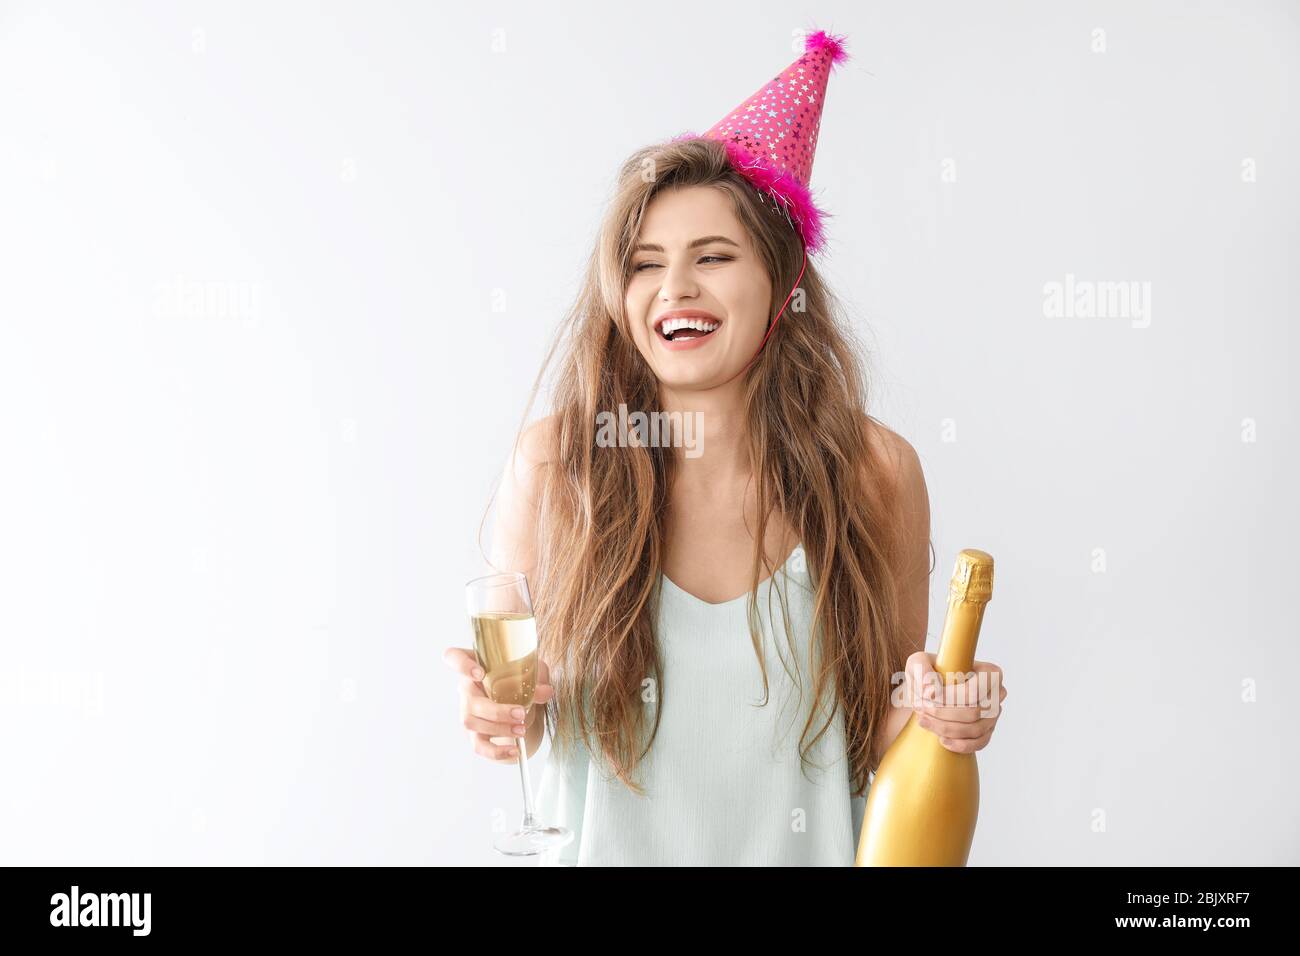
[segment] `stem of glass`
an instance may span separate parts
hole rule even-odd
[[[537,826],[534,814],[534,803],[527,763],[527,752],[525,738],[515,737],[518,750],[518,756],[525,807],[522,829],[531,829]]]

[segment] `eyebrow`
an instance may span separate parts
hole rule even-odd
[[[715,242],[725,243],[740,249],[739,244],[725,236],[715,235],[695,239],[689,244],[688,249],[694,249]],[[664,252],[662,245],[641,243],[634,248],[633,252]]]

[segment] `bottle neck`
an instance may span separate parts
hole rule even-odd
[[[987,601],[974,601],[958,596],[950,596],[942,637],[934,668],[943,678],[946,684],[958,681],[973,670],[977,641]]]

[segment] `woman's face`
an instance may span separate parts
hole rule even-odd
[[[733,209],[728,195],[718,188],[696,186],[674,188],[658,193],[647,208],[634,250],[624,304],[636,345],[661,382],[668,385],[708,388],[728,382],[752,360],[765,334],[771,298],[771,281]],[[713,330],[704,335],[695,330],[674,331],[670,340],[663,335],[661,318],[669,317],[668,330],[675,328],[671,319],[681,316]]]

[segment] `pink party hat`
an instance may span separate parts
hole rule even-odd
[[[843,36],[833,36],[819,30],[806,36],[804,54],[733,109],[702,136],[688,132],[673,139],[708,138],[723,142],[733,165],[760,193],[772,197],[801,235],[807,252],[816,252],[824,246],[823,214],[811,197],[809,182],[815,155],[827,83],[833,66],[847,59]]]

